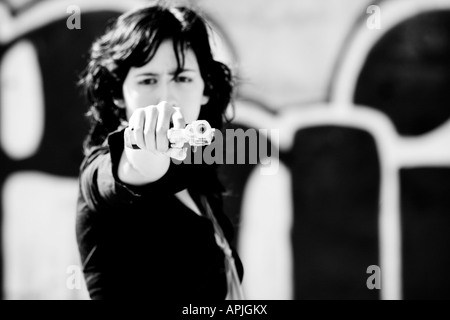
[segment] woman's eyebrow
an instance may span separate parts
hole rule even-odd
[[[180,68],[179,70],[175,70],[169,73],[171,75],[175,75],[185,72],[196,72],[198,71],[194,69],[184,68]]]
[[[155,77],[160,75],[158,73],[148,72],[143,72],[141,73],[137,73],[136,76],[151,76]]]
[[[176,75],[185,72],[196,72],[198,71],[194,69],[182,68],[181,69],[172,71],[173,72],[169,72],[169,75]],[[151,76],[155,77],[160,75],[160,73],[152,72],[144,72],[140,73],[137,73],[136,76]]]

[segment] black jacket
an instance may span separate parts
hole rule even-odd
[[[199,216],[179,201],[173,194],[186,188],[202,211],[199,194],[206,195],[216,217],[230,243],[233,239],[233,227],[223,212],[220,193],[221,187],[213,167],[205,165],[171,164],[169,170],[164,177],[153,183],[138,187],[124,184],[118,179],[117,170],[123,147],[123,132],[116,132],[110,135],[105,145],[91,151],[81,164],[79,183],[80,189],[77,210],[76,232],[78,245],[88,290],[92,299],[191,299],[224,299],[227,291],[224,269],[224,254],[215,242],[213,224],[205,215]],[[239,274],[242,280],[243,272],[242,264],[235,250],[233,252]]]

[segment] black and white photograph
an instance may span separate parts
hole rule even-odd
[[[244,317],[277,319],[271,301],[338,300],[450,300],[450,0],[15,0],[0,0],[0,300],[97,300],[175,302],[172,312],[178,319]]]

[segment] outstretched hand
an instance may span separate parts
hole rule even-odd
[[[170,142],[168,136],[168,132],[172,124],[174,129],[184,129],[186,125],[184,118],[179,107],[174,104],[163,101],[157,105],[153,105],[135,110],[129,120],[129,125],[125,130],[124,135],[126,147],[144,150],[156,154],[163,154],[174,158],[181,159],[185,159],[186,150],[182,146],[176,145],[170,146]]]

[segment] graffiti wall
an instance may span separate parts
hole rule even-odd
[[[450,128],[447,89],[449,84],[450,4],[449,0],[325,1],[262,1],[240,1],[191,1],[202,7],[218,31],[214,38],[216,56],[233,67],[240,78],[232,127],[257,130],[259,140],[268,138],[273,172],[262,174],[268,159],[259,156],[257,163],[225,165],[221,167],[221,178],[228,190],[224,208],[238,230],[236,243],[245,267],[244,289],[248,299],[447,299],[450,280],[445,268],[449,263],[450,231],[448,191],[450,174]],[[0,149],[1,285],[3,299],[87,299],[76,247],[74,226],[78,167],[82,157],[81,143],[88,127],[83,116],[87,106],[75,85],[78,74],[84,66],[89,45],[103,30],[108,20],[124,11],[148,1],[10,1],[0,4]]]

